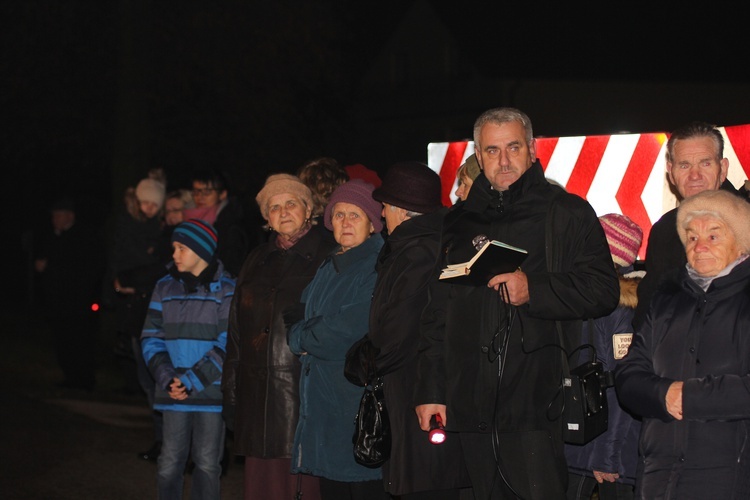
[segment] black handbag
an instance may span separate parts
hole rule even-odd
[[[383,377],[378,377],[371,383],[366,386],[359,406],[359,410],[355,418],[355,429],[353,437],[353,451],[356,462],[366,467],[375,468],[379,467],[390,457],[391,445],[391,439],[390,424],[383,392]]]

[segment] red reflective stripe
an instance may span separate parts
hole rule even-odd
[[[565,188],[570,192],[576,194],[586,199],[590,187],[594,179],[610,138],[610,136],[590,136],[585,138],[583,145],[567,183]]]
[[[551,157],[558,142],[558,138],[540,138],[536,140],[536,154],[537,158],[541,163],[544,169],[546,169],[549,163]]]
[[[667,139],[666,134],[642,134],[639,139],[616,195],[616,199],[623,212],[643,229],[643,238],[642,251],[638,253],[640,258],[645,258],[645,249],[652,224],[642,200],[641,196],[663,144]]]
[[[469,142],[451,142],[448,146],[439,174],[441,178],[441,198],[443,206],[451,206],[452,202],[450,196],[455,180],[457,169],[461,164]]]
[[[724,127],[725,134],[729,140],[746,175],[746,178],[750,178],[750,125],[739,125],[737,126],[730,126]]]

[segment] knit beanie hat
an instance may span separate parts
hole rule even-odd
[[[214,227],[209,223],[200,219],[190,219],[177,225],[173,231],[171,241],[180,243],[188,247],[202,259],[207,262],[211,262],[217,247],[217,233]]]
[[[256,201],[260,208],[262,215],[267,222],[268,220],[268,203],[271,197],[280,194],[288,193],[298,197],[312,210],[314,207],[311,190],[296,176],[284,173],[270,175],[266,180],[265,184],[256,197]]]
[[[478,177],[481,172],[481,170],[475,153],[466,158],[466,160],[462,166],[458,168],[463,167],[465,174],[469,178],[473,181]]]
[[[424,214],[433,212],[442,207],[441,194],[442,189],[440,176],[426,165],[419,162],[412,161],[397,163],[388,168],[381,186],[373,191],[372,196],[375,200],[386,203],[408,210]]]
[[[641,228],[627,216],[615,213],[611,213],[599,217],[600,224],[604,230],[614,264],[618,267],[628,267],[633,265],[637,258],[638,252],[642,244],[643,232]]]
[[[680,205],[677,212],[677,231],[681,241],[685,246],[687,237],[686,228],[687,222],[695,216],[704,215],[712,215],[722,220],[733,233],[743,254],[750,254],[750,204],[741,197],[724,190],[710,190],[686,198]]]
[[[341,202],[353,204],[363,210],[370,220],[376,232],[381,232],[383,228],[383,224],[381,219],[382,209],[381,203],[372,198],[372,194],[374,189],[373,185],[360,179],[353,179],[338,186],[331,196],[325,210],[324,217],[324,223],[326,228],[333,231],[332,218],[332,211],[335,204]]]
[[[152,178],[145,178],[140,181],[137,186],[135,192],[137,198],[140,203],[146,201],[155,203],[160,208],[162,208],[165,198],[166,191],[164,184]]]

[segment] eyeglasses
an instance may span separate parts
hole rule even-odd
[[[194,189],[193,188],[192,193],[194,197],[201,196],[206,196],[210,195],[212,191],[217,191],[217,189],[215,188],[203,188],[201,189]]]

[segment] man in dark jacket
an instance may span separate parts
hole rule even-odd
[[[51,227],[42,233],[35,248],[35,269],[38,274],[43,311],[51,331],[58,363],[63,373],[64,378],[59,387],[93,391],[95,384],[95,358],[97,338],[97,327],[95,314],[91,308],[93,303],[98,301],[98,293],[103,271],[102,248],[94,231],[76,220],[76,213],[73,200],[66,196],[55,201],[50,208]]]
[[[565,499],[567,469],[563,453],[562,402],[562,355],[556,321],[577,320],[609,314],[618,305],[619,285],[604,233],[593,209],[586,201],[549,183],[538,160],[531,122],[524,113],[511,107],[485,111],[474,124],[475,152],[483,172],[474,183],[466,201],[455,205],[446,216],[442,229],[441,266],[470,260],[478,240],[494,239],[528,250],[528,255],[518,271],[493,276],[485,286],[453,284],[446,280],[434,281],[430,288],[430,300],[423,314],[416,407],[422,430],[429,429],[431,416],[439,414],[449,431],[457,431],[476,498]],[[553,245],[556,250],[551,261],[556,272],[548,271],[546,245]],[[545,230],[551,228],[553,241],[545,242]],[[554,203],[554,221],[546,225]]]
[[[345,373],[350,381],[363,386],[376,375],[384,377],[384,389],[392,436],[391,458],[382,466],[384,485],[387,492],[400,498],[459,499],[460,487],[468,486],[468,477],[462,460],[459,440],[451,438],[439,446],[431,444],[426,433],[421,430],[414,413],[413,394],[419,333],[420,313],[427,303],[428,290],[440,246],[440,229],[445,211],[441,202],[441,178],[425,164],[416,162],[402,162],[390,166],[381,186],[373,191],[373,198],[381,202],[388,233],[388,238],[380,253],[376,268],[378,274],[370,310],[368,334],[351,348],[347,355],[347,367],[357,371]]]
[[[722,189],[740,195],[734,186],[727,180],[728,166],[728,159],[723,156],[724,140],[720,131],[713,125],[702,122],[693,122],[674,131],[667,142],[666,161],[666,168],[669,180],[682,199],[704,191]],[[661,280],[672,279],[686,264],[685,252],[677,233],[676,224],[677,207],[665,213],[652,227],[648,241],[645,263],[646,274],[638,287],[638,303],[633,321],[634,330],[639,330],[643,323],[653,295]]]

